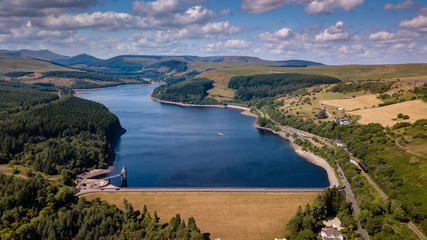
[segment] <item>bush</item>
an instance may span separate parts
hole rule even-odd
[[[12,169],[12,174],[19,174],[20,172],[16,167]]]

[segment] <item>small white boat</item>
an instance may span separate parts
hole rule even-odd
[[[223,134],[219,132],[218,135],[223,136],[225,134]]]

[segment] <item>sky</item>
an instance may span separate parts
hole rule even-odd
[[[150,1],[128,0],[0,0],[0,49],[16,50],[21,49],[41,50],[47,49],[59,54],[70,56],[86,53],[104,59],[123,54],[152,55],[186,55],[207,56],[230,55],[253,56],[268,60],[279,60],[300,59],[320,62],[333,65],[350,64],[371,64],[427,62],[427,0],[233,0],[158,0]]]

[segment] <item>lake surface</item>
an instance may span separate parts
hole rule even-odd
[[[187,107],[160,103],[149,98],[149,94],[157,85],[144,86],[120,86],[122,87],[79,91],[79,97],[96,101],[103,104],[119,117],[121,124],[127,131],[121,138],[115,150],[117,154],[113,172],[109,176],[119,173],[124,164],[128,170],[128,187],[286,187],[325,187],[329,185],[325,170],[308,162],[296,154],[286,140],[264,131],[259,130],[253,127],[255,118],[239,114],[242,110],[217,108]],[[121,185],[120,178],[114,178],[110,181],[117,186]]]

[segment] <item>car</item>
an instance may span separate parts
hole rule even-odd
[[[105,189],[103,188],[99,189],[102,191]]]
[[[116,188],[115,190],[120,190],[120,188]]]

